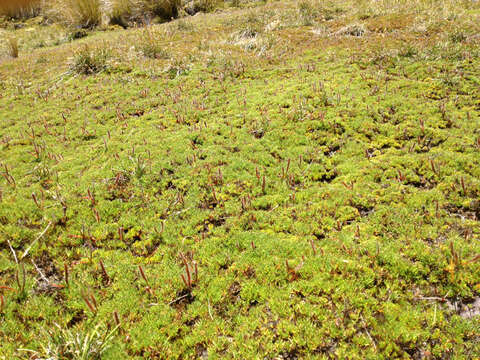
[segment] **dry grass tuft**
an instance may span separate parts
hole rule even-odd
[[[103,13],[102,11],[103,5],[101,0],[53,0],[45,4],[43,10],[46,16],[55,21],[71,27],[91,28],[101,24]]]
[[[94,49],[90,49],[87,45],[81,48],[75,53],[70,65],[70,70],[74,73],[84,75],[90,75],[98,73],[103,71],[107,69],[108,65],[107,63],[110,56],[109,50],[103,47]]]
[[[353,24],[345,26],[336,32],[335,31],[335,35],[340,36],[352,36],[359,37],[364,36],[367,31],[364,25],[362,24]]]
[[[0,16],[5,16],[9,18],[25,18],[37,15],[39,11],[40,7],[40,0],[0,0]]]
[[[17,38],[13,37],[9,37],[6,41],[7,45],[7,53],[10,57],[14,58],[18,58],[19,55],[18,42]]]
[[[125,27],[132,23],[149,23],[153,18],[158,17],[160,20],[167,21],[178,17],[179,11],[181,4],[181,0],[104,0],[104,10],[105,16],[109,19],[110,23],[117,24]]]
[[[23,18],[34,16],[41,13],[51,21],[61,23],[68,26],[80,28],[91,28],[106,23],[117,24],[126,27],[133,24],[140,23],[150,23],[155,17],[160,21],[167,21],[178,17],[182,4],[182,0],[19,0],[15,1],[7,0],[0,0],[0,14],[8,17]],[[203,11],[211,11],[219,2],[212,0],[202,0],[197,2]]]
[[[136,50],[142,53],[146,57],[154,59],[167,59],[171,57],[159,41],[159,39],[147,26],[143,32],[142,32],[137,45],[136,46]]]

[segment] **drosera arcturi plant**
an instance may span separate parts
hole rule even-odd
[[[192,287],[198,282],[198,267],[196,262],[194,261],[189,262],[186,257],[183,253],[180,253],[179,255],[185,267],[185,272],[186,276],[183,274],[181,274],[181,278],[185,286],[188,291],[191,291]]]
[[[299,270],[304,266],[303,261],[299,263],[296,267],[292,268],[289,263],[288,260],[285,260],[286,270],[287,274],[289,278],[287,279],[291,282],[292,282],[300,278]]]
[[[93,293],[86,291],[81,294],[81,296],[87,306],[93,314],[97,314],[98,311],[98,307],[96,299]]]
[[[102,260],[99,260],[99,265],[101,270],[102,280],[104,286],[110,284],[112,280],[108,274],[104,264]]]
[[[5,162],[3,165],[3,170],[2,175],[10,186],[14,187],[16,186],[16,182],[14,177],[13,176],[9,171],[8,165]]]
[[[143,268],[140,264],[138,267],[140,275],[145,282],[146,285],[145,290],[147,293],[153,297],[155,297],[155,295],[154,291],[151,287],[147,277]]]

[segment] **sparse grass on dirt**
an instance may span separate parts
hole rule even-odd
[[[18,58],[12,58],[4,46],[0,50],[0,359],[56,358],[81,359],[233,358],[244,359],[477,359],[480,348],[480,3],[472,1],[283,1],[226,3],[223,10],[139,29],[97,28],[73,37],[71,29],[33,19],[6,23],[0,31],[0,39],[18,39]]]

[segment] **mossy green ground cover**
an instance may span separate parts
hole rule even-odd
[[[442,8],[436,3],[421,9],[405,6],[378,8],[368,2],[312,3],[304,8],[287,1],[183,19],[148,29],[100,31],[80,40],[58,45],[55,41],[39,49],[26,29],[4,31],[20,37],[20,58],[0,62],[0,155],[1,163],[0,196],[0,356],[6,359],[45,358],[62,345],[61,328],[76,334],[92,334],[98,324],[102,335],[120,323],[101,358],[278,358],[385,358],[473,359],[480,353],[480,326],[478,303],[480,292],[480,111],[479,4],[455,1]],[[70,64],[92,58],[102,66],[86,75]],[[40,27],[39,34],[58,34],[59,28]],[[60,353],[59,358],[78,358]]]

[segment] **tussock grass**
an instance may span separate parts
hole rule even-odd
[[[222,1],[216,0],[194,0],[193,3],[194,10],[197,12],[210,12],[214,10],[218,7],[221,2]]]
[[[52,0],[45,3],[43,7],[44,12],[52,21],[59,22],[72,27],[91,28],[99,25],[102,23],[103,9],[103,5],[102,0]]]
[[[34,16],[39,13],[40,5],[42,0],[0,0],[0,16],[5,16],[9,18],[26,18]]]
[[[76,51],[70,63],[70,70],[74,73],[86,75],[90,75],[98,73],[107,69],[108,65],[108,60],[110,57],[110,53],[108,49],[104,47],[90,48],[87,44]]]
[[[365,35],[367,31],[364,25],[362,24],[352,24],[344,27],[343,27],[336,32],[335,33],[336,36],[349,36],[360,37]]]
[[[6,43],[7,55],[13,58],[17,58],[19,56],[18,39],[14,37],[9,37],[6,39]]]
[[[301,23],[308,26],[313,24],[317,14],[316,10],[310,1],[309,1],[304,0],[299,2],[298,6],[298,10]]]
[[[171,58],[169,54],[162,43],[160,37],[150,29],[147,26],[141,33],[138,39],[138,42],[135,46],[136,50],[142,53],[146,57],[157,59],[166,59]]]
[[[132,23],[149,23],[156,17],[163,21],[167,21],[178,17],[181,4],[181,0],[105,0],[105,13],[111,23],[121,25],[125,27]]]
[[[73,27],[92,28],[102,24],[117,24],[126,27],[132,24],[139,23],[148,23],[157,16],[162,21],[167,21],[178,17],[182,1],[180,0],[30,0],[20,0],[19,2],[7,1],[3,4],[0,4],[0,15],[19,18],[24,18],[36,15],[40,13],[46,16],[51,21],[61,23]],[[213,6],[212,2],[205,0],[205,6]]]
[[[41,333],[44,337],[44,341],[41,345],[41,350],[22,350],[28,353],[30,353],[37,358],[60,359],[64,358],[74,360],[101,359],[103,354],[107,351],[118,329],[118,325],[112,329],[107,329],[101,323],[89,329],[70,329],[61,327],[59,324],[54,324],[52,329],[43,329]]]

